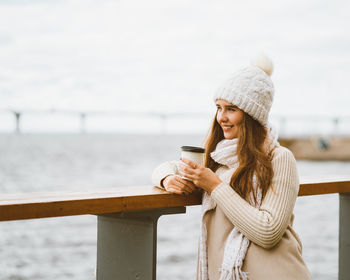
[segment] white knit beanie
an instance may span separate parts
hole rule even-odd
[[[221,99],[228,101],[242,110],[266,127],[268,120],[268,115],[273,101],[274,91],[274,86],[270,77],[273,70],[273,63],[266,55],[260,55],[251,61],[251,65],[240,69],[233,74],[216,92],[214,96],[214,101]]]

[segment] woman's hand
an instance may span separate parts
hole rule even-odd
[[[180,171],[180,175],[190,179],[193,181],[194,185],[198,187],[203,189],[209,193],[210,193],[222,182],[220,178],[210,169],[203,166],[195,163],[192,161],[185,158],[181,160],[188,165],[181,164],[180,166],[181,170]]]
[[[181,176],[177,175],[169,175],[163,179],[162,182],[163,187],[168,191],[173,193],[180,194],[188,194],[192,193],[195,189],[195,185],[191,181],[181,178]]]

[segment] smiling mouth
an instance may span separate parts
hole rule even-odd
[[[222,127],[225,131],[226,128],[226,130],[234,127],[233,125],[229,126],[230,125],[222,125]]]

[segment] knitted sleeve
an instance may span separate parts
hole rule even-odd
[[[289,223],[298,193],[299,189],[299,182],[295,159],[293,155],[288,149],[281,147],[276,150],[272,163],[274,174],[272,181],[272,185],[265,196],[259,209],[252,206],[238,195],[227,183],[222,183],[210,194],[228,218],[249,240],[264,248],[268,249],[274,247],[281,239]]]
[[[162,184],[161,186],[161,182],[166,176],[170,175],[173,175],[178,174],[177,164],[176,166],[177,161],[168,161],[166,162],[165,162],[156,167],[152,173],[152,183],[156,186],[160,188],[163,188]]]

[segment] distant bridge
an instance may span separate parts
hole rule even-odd
[[[0,114],[12,114],[14,118],[14,132],[19,134],[21,131],[21,120],[24,115],[41,115],[44,117],[53,114],[69,115],[80,119],[80,123],[79,127],[80,133],[87,133],[86,124],[88,118],[92,118],[96,116],[125,117],[137,116],[141,118],[146,117],[160,119],[160,133],[166,133],[167,124],[170,119],[192,119],[196,118],[198,119],[209,118],[213,116],[213,112],[142,112],[120,111],[102,111],[98,110],[94,111],[83,111],[75,110],[57,109],[53,108],[53,109],[40,110],[32,109],[0,109]],[[346,135],[350,136],[350,116],[326,116],[304,115],[291,116],[273,115],[270,118],[278,124],[280,135],[286,135],[287,133],[286,129],[291,121],[304,122],[321,122],[324,124],[330,124],[332,127],[332,134],[337,134],[340,125],[346,123],[349,128],[346,128]]]
[[[21,120],[24,115],[41,115],[44,117],[45,115],[54,114],[69,115],[78,117],[80,120],[80,133],[87,133],[86,126],[86,121],[88,117],[103,116],[117,117],[124,116],[128,116],[149,117],[159,119],[161,122],[161,128],[160,128],[163,133],[166,131],[167,121],[170,119],[189,118],[201,118],[206,117],[211,115],[211,113],[203,112],[192,113],[190,112],[169,113],[153,112],[142,112],[120,111],[85,111],[71,110],[59,109],[37,110],[26,110],[0,109],[0,114],[12,114],[14,117],[14,133],[21,133]]]

